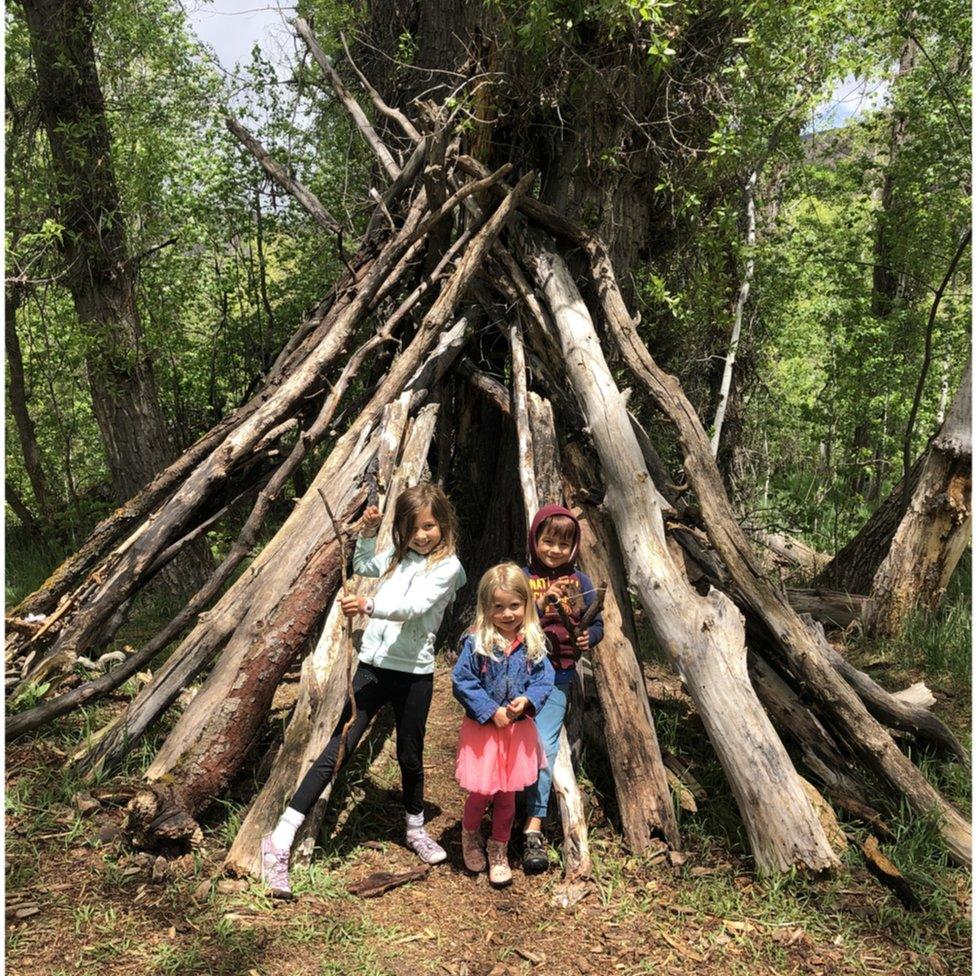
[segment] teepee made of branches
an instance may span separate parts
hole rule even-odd
[[[642,340],[600,239],[533,196],[534,174],[487,168],[472,154],[449,106],[426,103],[411,117],[386,103],[360,74],[373,113],[407,150],[399,151],[374,128],[303,20],[295,26],[376,158],[375,207],[359,248],[345,259],[345,272],[297,328],[250,400],[230,414],[96,529],[86,543],[8,617],[7,662],[10,695],[49,686],[40,704],[7,717],[7,737],[21,736],[107,694],[152,665],[151,677],[113,721],[97,732],[70,761],[88,776],[110,772],[170,710],[181,709],[130,805],[129,830],[138,845],[177,851],[200,841],[199,817],[227,788],[259,741],[281,678],[301,664],[299,692],[284,737],[226,860],[234,872],[256,872],[258,839],[276,820],[342,711],[354,662],[337,605],[349,548],[366,502],[379,502],[388,522],[397,493],[424,477],[465,488],[471,523],[465,560],[471,578],[492,561],[521,556],[525,520],[545,501],[563,501],[579,513],[582,526],[581,564],[603,590],[606,635],[591,660],[625,841],[638,852],[659,836],[675,849],[682,843],[639,661],[633,599],[692,699],[732,790],[757,867],[764,872],[832,870],[839,862],[822,819],[828,804],[869,821],[894,805],[937,818],[944,846],[959,862],[970,863],[971,826],[935,789],[892,737],[892,731],[969,760],[960,744],[917,696],[889,694],[847,662],[816,620],[795,610],[787,593],[770,579],[738,522],[699,418],[675,378],[663,372]],[[106,674],[67,689],[64,679],[80,656],[94,656],[117,633],[138,593],[184,548],[242,506],[249,511],[227,556],[178,616]],[[565,736],[553,775],[570,877],[590,873],[585,816]],[[227,126],[266,171],[342,249],[340,224],[237,120]],[[676,490],[646,434],[628,408],[628,396],[644,397],[670,420],[691,490]],[[274,536],[254,555],[262,525],[300,464],[321,456],[318,472]],[[307,820],[298,849],[307,857],[321,824],[326,795]],[[631,393],[618,387],[621,366],[630,378]]]

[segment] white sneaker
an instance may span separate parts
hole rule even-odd
[[[431,838],[424,827],[408,829],[406,836],[407,845],[417,854],[424,863],[432,865],[440,863],[447,859],[447,853],[440,845]]]

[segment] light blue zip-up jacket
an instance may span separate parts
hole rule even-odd
[[[427,558],[410,550],[396,568],[383,579],[373,600],[372,614],[363,634],[358,658],[363,664],[415,674],[428,674],[434,671],[434,645],[436,634],[446,610],[457,592],[466,583],[466,575],[457,557],[450,555],[430,565]],[[353,560],[354,573],[365,576],[380,577],[390,564],[393,554],[392,548],[377,555],[375,538],[360,537],[356,543]]]

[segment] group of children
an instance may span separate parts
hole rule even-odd
[[[507,857],[518,792],[525,792],[526,815],[523,869],[529,873],[547,870],[548,862],[541,829],[548,805],[554,763],[578,657],[602,639],[602,620],[597,614],[588,628],[572,637],[564,622],[578,620],[596,597],[590,580],[576,568],[580,537],[579,523],[568,509],[553,504],[538,511],[529,529],[527,566],[503,563],[488,570],[478,584],[474,624],[463,640],[452,677],[454,694],[465,711],[459,736],[455,776],[467,794],[461,828],[464,867],[476,873],[488,870],[490,883],[502,887],[513,880]],[[346,757],[352,753],[373,717],[387,702],[393,706],[408,844],[426,864],[442,863],[448,854],[424,829],[423,740],[433,692],[434,643],[444,612],[467,579],[456,554],[457,520],[449,499],[438,486],[422,484],[401,493],[394,508],[393,549],[377,554],[375,537],[382,515],[375,506],[366,509],[353,560],[354,572],[382,580],[373,598],[343,595],[340,608],[347,617],[367,616],[353,682],[357,716],[347,730],[352,711],[347,705],[323,753],[310,768],[273,831],[261,840],[263,878],[275,896],[290,896],[289,856],[296,832],[334,774],[344,733]],[[490,839],[484,844],[480,826],[489,804],[492,808]]]

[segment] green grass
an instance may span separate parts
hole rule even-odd
[[[933,612],[917,611],[910,616],[898,637],[878,644],[876,649],[897,666],[922,670],[927,678],[943,681],[965,692],[971,687],[972,609],[970,601],[972,569],[971,551],[967,551],[950,581],[940,606]]]
[[[67,553],[59,550],[50,550],[41,545],[34,539],[26,537],[23,532],[9,531],[6,538],[5,551],[6,560],[5,581],[5,600],[8,607],[17,603],[42,584]]]

